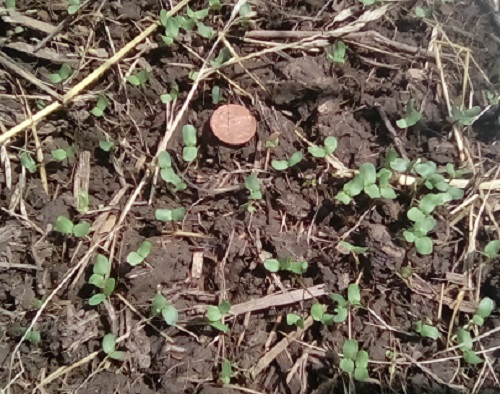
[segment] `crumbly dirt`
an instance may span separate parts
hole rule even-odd
[[[260,1],[251,23],[233,26],[226,35],[228,45],[241,57],[263,53],[228,67],[202,81],[192,98],[187,97],[193,83],[190,72],[199,70],[213,43],[191,32],[169,47],[164,44],[158,30],[74,99],[1,147],[0,179],[0,382],[6,393],[36,392],[107,393],[348,393],[411,393],[500,392],[498,354],[500,334],[493,332],[477,343],[475,350],[486,350],[489,365],[468,366],[457,351],[445,350],[455,344],[452,334],[470,320],[479,299],[488,296],[500,305],[498,261],[486,261],[480,252],[488,241],[498,237],[498,197],[493,189],[485,207],[477,189],[481,181],[496,179],[500,157],[498,103],[488,106],[485,92],[498,92],[500,37],[490,6],[472,1],[446,2],[390,1],[384,15],[341,38],[348,44],[344,64],[330,63],[321,44],[261,51],[300,40],[292,34],[327,31],[360,22],[368,10],[383,10],[383,3],[365,7],[356,1]],[[48,35],[31,25],[14,32],[20,25],[1,15],[1,53],[62,96],[141,32],[160,15],[160,1],[89,2],[76,16],[67,17],[66,2],[16,1],[18,13],[62,29],[36,54],[13,44],[37,45]],[[335,136],[339,144],[333,155],[345,168],[356,169],[365,162],[381,168],[388,150],[395,149],[413,158],[461,166],[457,143],[448,117],[447,96],[451,105],[479,105],[485,112],[472,127],[459,127],[469,157],[462,165],[474,169],[464,200],[438,209],[433,254],[422,256],[402,236],[410,224],[405,214],[415,199],[415,190],[396,184],[397,200],[372,200],[363,194],[348,206],[334,199],[347,180],[330,163],[307,154],[308,144],[321,144],[327,136]],[[0,128],[5,132],[48,105],[54,98],[4,65],[0,67]],[[285,324],[288,312],[307,317],[314,302],[329,304],[328,292],[346,295],[349,284],[358,282],[363,306],[352,311],[347,322],[326,326],[316,322],[287,345],[254,376],[250,373],[298,328]],[[223,102],[247,105],[258,120],[257,136],[243,147],[222,146],[210,132],[209,119],[215,108],[211,95],[213,85],[221,87]],[[234,306],[280,292],[308,288],[324,284],[326,293],[315,300],[265,306],[226,320],[231,332],[222,334],[206,323],[205,309],[226,299]],[[183,115],[166,148],[189,183],[187,189],[176,193],[148,169],[172,117]],[[88,282],[96,252],[109,256],[117,288],[105,304],[88,306],[95,289]],[[339,369],[339,354],[346,339],[355,338],[370,357],[369,381],[356,382]],[[90,153],[89,212],[75,210],[74,186],[83,151]],[[242,208],[249,198],[245,188],[215,194],[212,190],[239,184],[256,169],[264,193],[252,214]],[[60,215],[93,223],[93,232],[84,239],[64,236],[53,229]],[[176,328],[151,315],[151,299],[160,292],[180,311]],[[282,272],[270,275],[262,261],[270,257],[309,262],[304,275]],[[193,124],[198,132],[199,156],[190,166],[182,160],[184,124]],[[19,152],[36,152],[36,137],[41,147],[46,175],[31,173],[21,166]],[[110,332],[123,339],[116,347],[128,353],[124,362],[106,360],[101,348],[102,337]],[[407,100],[414,99],[423,119],[409,129],[397,129],[395,122],[404,116]],[[204,23],[221,32],[230,17],[233,2],[225,2],[220,11],[212,11]],[[155,219],[155,209],[181,207],[188,211],[183,221],[164,223]],[[131,268],[126,257],[147,239],[153,247],[144,263]],[[50,83],[47,74],[57,72],[64,61],[77,70],[63,86]],[[285,160],[300,149],[305,159],[282,173],[271,168],[272,159]],[[420,337],[413,328],[417,320],[436,326],[442,334],[438,340]],[[136,88],[122,78],[143,68],[149,71],[150,81]],[[159,98],[176,83],[180,89],[177,104],[167,111]],[[16,346],[33,319],[42,341]],[[77,145],[77,157],[56,163],[50,151]],[[231,360],[234,374],[228,387],[219,381],[222,359]],[[90,113],[99,94],[105,94],[110,103],[103,118]],[[500,316],[496,310],[474,336],[500,326]],[[340,240],[368,249],[360,255],[341,253]],[[436,8],[431,19],[416,18],[415,6]],[[105,139],[117,142],[114,150],[105,153],[98,144]],[[276,30],[277,36],[264,38],[249,34]],[[204,8],[206,1],[190,1],[192,10]],[[410,267],[414,275],[407,280],[400,269]],[[441,67],[436,64],[435,49],[438,44]],[[387,123],[397,130],[396,140]],[[180,108],[189,99],[187,112]]]

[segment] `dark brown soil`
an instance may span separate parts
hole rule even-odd
[[[347,45],[345,64],[329,63],[320,44],[314,49],[289,47],[265,53],[224,69],[201,82],[167,148],[190,183],[185,191],[173,193],[160,178],[155,185],[145,172],[167,129],[165,107],[158,98],[178,83],[180,94],[172,115],[179,113],[192,85],[189,73],[199,69],[213,42],[191,33],[168,48],[157,33],[131,52],[74,100],[3,145],[0,175],[0,381],[6,393],[44,392],[99,393],[341,393],[345,392],[410,393],[499,392],[497,352],[486,351],[489,367],[465,365],[459,351],[446,351],[448,333],[469,321],[478,299],[487,296],[500,303],[498,264],[486,261],[479,252],[496,233],[494,219],[498,220],[498,198],[494,189],[483,212],[481,197],[455,212],[456,201],[439,210],[433,253],[423,257],[402,236],[410,224],[405,215],[416,195],[410,187],[397,186],[397,200],[358,198],[348,206],[334,199],[347,181],[324,160],[307,155],[307,142],[321,144],[328,135],[338,139],[335,157],[347,168],[356,169],[365,162],[382,168],[388,150],[403,147],[410,159],[432,160],[439,165],[461,165],[431,41],[436,23],[443,73],[451,103],[486,107],[485,93],[498,91],[500,41],[490,9],[473,1],[436,2],[434,16],[425,22],[415,16],[415,6],[429,6],[419,1],[390,2],[384,15],[344,38]],[[64,22],[61,33],[43,46],[55,57],[49,61],[37,53],[12,48],[15,43],[36,45],[48,35],[29,26],[11,36],[17,24],[2,16],[0,51],[62,95],[144,30],[161,13],[160,1],[92,2],[67,20],[66,2],[16,1],[19,13],[56,26]],[[354,24],[368,10],[382,9],[383,3],[368,7],[353,1],[286,0],[279,2],[261,1],[250,27],[236,25],[227,32],[227,41],[241,58],[298,38],[248,38],[248,31],[320,32]],[[205,308],[226,299],[234,306],[275,293],[324,285],[327,293],[347,294],[348,285],[359,281],[363,307],[350,312],[349,322],[326,326],[316,322],[253,378],[249,373],[284,338],[298,329],[285,324],[287,312],[307,316],[314,301],[329,304],[329,296],[283,305],[272,305],[226,320],[231,332],[224,335],[206,323]],[[495,179],[500,159],[498,105],[494,105],[463,135],[477,181],[467,187],[465,200],[477,194],[480,181]],[[222,146],[210,133],[208,121],[216,106],[210,92],[216,83],[222,90],[225,102],[247,105],[258,119],[257,137],[241,148]],[[5,132],[53,100],[47,93],[2,65],[0,69],[0,126]],[[107,306],[90,307],[87,300],[96,290],[87,284],[96,252],[109,256],[117,286]],[[355,338],[371,358],[369,382],[354,382],[339,369],[339,354],[346,339]],[[89,212],[81,214],[75,209],[73,184],[82,152],[90,152]],[[256,168],[264,196],[251,214],[240,207],[249,201],[246,189],[219,193],[202,191],[241,183]],[[402,144],[397,144],[380,115],[379,106],[392,124],[403,116],[408,99],[414,99],[424,118],[416,126],[397,132]],[[22,150],[36,151],[34,129],[42,145],[49,190],[45,193],[40,172],[30,173],[22,168],[17,154]],[[92,235],[82,240],[63,236],[52,229],[59,215],[94,223]],[[281,272],[272,276],[263,266],[264,257],[288,257],[310,264],[302,276]],[[160,318],[151,318],[151,299],[160,291],[179,311],[178,327],[168,327]],[[182,125],[193,124],[198,131],[199,157],[189,167],[182,159]],[[125,337],[118,347],[128,353],[125,362],[104,360],[101,338],[109,332]],[[64,87],[48,83],[47,73],[55,73],[67,58],[78,71]],[[184,221],[164,224],[155,219],[156,208],[187,208]],[[230,1],[211,13],[204,22],[221,32],[231,13]],[[144,264],[130,268],[125,258],[146,239],[153,247]],[[286,159],[297,150],[305,152],[303,161],[287,171],[277,172],[270,165],[272,159]],[[137,88],[120,78],[144,67],[150,68],[150,82]],[[424,339],[412,329],[419,319],[440,329],[439,340]],[[51,150],[77,144],[78,158],[55,163]],[[227,388],[218,381],[223,358],[230,360],[235,374]],[[34,318],[42,342],[17,344]],[[369,249],[359,257],[338,252],[340,239]],[[110,103],[103,118],[91,115],[98,93],[107,95]],[[493,333],[477,343],[476,351],[500,346],[500,334]],[[477,334],[486,333],[500,324],[500,316],[496,310]],[[118,142],[110,154],[99,148],[99,142],[108,139]],[[352,15],[332,27],[329,22],[350,8]],[[194,260],[202,258],[201,277],[192,277]],[[408,281],[399,274],[402,267],[411,267],[414,275]],[[56,294],[37,317],[41,302],[50,294]],[[194,11],[207,5],[202,1],[190,1]],[[451,274],[465,278],[461,285],[449,280]],[[266,148],[268,140],[278,137],[278,147]],[[468,75],[466,95],[462,97],[464,72]],[[375,40],[376,34],[386,37],[392,44]],[[139,193],[132,206],[126,204],[138,189]],[[478,233],[470,233],[479,214]],[[125,211],[122,225],[113,228]],[[463,303],[455,304],[463,289]],[[70,368],[56,378],[55,371]]]

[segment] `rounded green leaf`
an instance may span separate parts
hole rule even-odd
[[[160,314],[163,309],[168,305],[168,301],[167,300],[164,296],[160,294],[156,294],[152,301],[152,306],[153,314],[156,315]]]
[[[212,103],[215,105],[219,104],[222,100],[223,99],[220,87],[218,85],[214,85],[211,92]]]
[[[423,255],[428,255],[432,253],[433,251],[433,244],[432,239],[426,236],[422,237],[415,240],[415,246],[418,252]]]
[[[204,24],[200,22],[195,23],[197,27],[197,31],[199,35],[207,39],[211,39],[215,35],[215,31],[209,26],[207,26]]]
[[[425,218],[414,223],[413,229],[417,232],[419,232],[423,234],[426,234],[432,230],[436,225],[437,224],[435,219],[431,216],[426,216]]]
[[[415,234],[410,230],[405,230],[403,233],[404,237],[406,241],[411,243],[415,242],[416,238]]]
[[[296,325],[298,321],[299,321],[302,319],[299,315],[291,313],[288,313],[286,317],[286,321],[288,325]]]
[[[270,272],[278,272],[280,269],[280,263],[278,260],[274,259],[265,259],[264,262],[264,267]]]
[[[177,208],[172,210],[172,220],[175,221],[180,221],[184,219],[185,213],[185,208],[181,207],[182,208]]]
[[[301,162],[303,158],[303,153],[300,151],[298,151],[293,154],[292,154],[288,160],[288,166],[291,167],[295,166],[296,165],[300,162]]]
[[[325,312],[325,306],[319,303],[316,303],[312,305],[311,310],[311,315],[314,321],[322,321],[323,316]]]
[[[314,146],[310,146],[309,148],[308,146],[308,151],[313,157],[318,158],[322,158],[326,157],[327,154],[325,149],[322,147]]]
[[[195,147],[197,143],[197,141],[196,130],[194,126],[190,125],[184,125],[182,131],[184,144],[189,147]]]
[[[379,182],[380,187],[388,187],[390,183],[390,181],[392,177],[392,172],[386,168],[381,168],[377,175]]]
[[[187,162],[193,162],[197,157],[198,153],[198,149],[199,148],[195,147],[188,146],[183,148],[183,159]]]
[[[140,80],[137,76],[133,75],[131,75],[126,78],[126,79],[128,82],[134,86],[139,86],[141,85],[141,81]]]
[[[53,158],[58,161],[63,161],[67,159],[67,154],[65,150],[63,149],[53,149],[51,153]]]
[[[103,151],[108,152],[112,150],[115,145],[116,144],[112,141],[101,141],[99,142],[99,146]]]
[[[409,220],[416,222],[422,220],[426,218],[426,214],[416,207],[412,207],[407,213],[407,216]]]
[[[217,306],[209,306],[207,310],[207,319],[211,322],[219,321],[221,320],[223,316],[220,310]]]
[[[178,320],[178,312],[176,308],[172,305],[171,304],[167,304],[161,311],[162,316],[164,320],[167,324],[172,326],[176,324]]]
[[[107,278],[105,281],[104,287],[103,290],[103,294],[108,297],[111,295],[115,288],[116,284],[116,280],[113,278]]]
[[[329,296],[332,300],[332,301],[336,302],[339,306],[343,307],[347,306],[347,302],[343,296],[339,294],[333,293],[332,292]]]
[[[340,362],[339,366],[342,371],[346,373],[351,374],[354,372],[355,366],[354,361],[351,359],[347,358],[343,358]]]
[[[74,226],[73,222],[64,216],[60,216],[56,219],[55,228],[60,233],[68,235],[73,234],[73,230]]]
[[[464,194],[465,194],[464,190],[454,186],[450,186],[447,191],[447,192],[451,197],[454,200],[461,200],[464,198]]]
[[[419,175],[424,178],[428,178],[432,174],[436,173],[437,169],[437,164],[431,161],[430,161],[428,162],[422,163],[418,163],[413,166],[413,170]]]
[[[348,310],[346,307],[340,306],[336,309],[336,313],[337,312],[333,317],[333,321],[336,323],[340,323],[345,322],[348,316]]]
[[[435,340],[439,338],[440,334],[438,329],[435,327],[430,325],[422,324],[420,332],[421,335],[425,337],[430,338]]]
[[[485,247],[484,252],[487,257],[491,259],[497,258],[499,254],[500,248],[500,240],[491,240]]]
[[[323,313],[322,319],[321,321],[323,325],[330,325],[334,323],[335,321],[335,316],[331,314],[325,313],[324,315]]]
[[[121,351],[114,351],[110,353],[109,354],[108,356],[112,359],[119,361],[123,361],[126,357],[126,354],[128,353]]]
[[[477,309],[476,314],[482,317],[483,319],[489,317],[495,307],[495,303],[494,302],[491,298],[487,297],[486,297],[481,300]]]
[[[470,365],[476,365],[481,363],[484,361],[478,356],[477,356],[475,352],[471,350],[464,352],[463,357],[465,362]]]
[[[361,382],[367,380],[369,377],[368,370],[369,369],[356,366],[355,370],[354,371],[354,379]]]
[[[231,306],[231,305],[227,300],[223,300],[218,307],[222,315],[225,315],[229,313]]]
[[[168,222],[173,221],[173,219],[172,210],[168,209],[157,209],[155,212],[155,216],[157,220],[162,221]]]
[[[457,333],[457,342],[463,352],[470,351],[473,347],[473,343],[472,338],[470,332],[462,328],[460,328]]]
[[[144,261],[144,257],[142,257],[139,253],[132,251],[134,252],[130,252],[127,257],[127,263],[132,266],[134,266],[138,265]]]
[[[158,158],[158,164],[160,168],[168,168],[172,167],[172,159],[170,155],[167,151],[163,151],[159,153]]]
[[[349,339],[344,342],[343,349],[343,354],[345,358],[349,358],[350,359],[355,360],[357,354],[359,350],[359,346],[357,341],[355,340]]]
[[[380,190],[378,186],[374,184],[370,184],[372,185],[369,185],[364,188],[364,192],[371,198],[374,199],[379,198],[381,197]]]
[[[96,260],[93,267],[93,272],[102,276],[107,275],[108,272],[110,268],[109,260],[104,255],[100,254],[98,254],[96,258]]]
[[[282,160],[273,160],[271,161],[271,165],[275,170],[280,171],[282,171],[287,169],[289,168],[289,164],[288,161]]]
[[[88,235],[91,227],[90,223],[85,221],[82,221],[73,227],[73,232],[74,236],[79,238],[84,237]]]
[[[369,356],[368,352],[364,351],[365,350],[361,350],[357,352],[355,364],[356,364],[356,367],[367,369],[368,368]]]
[[[211,325],[211,326],[224,333],[228,333],[230,330],[228,326],[220,321],[212,321],[208,323]]]
[[[166,10],[165,9],[161,9],[160,14],[160,21],[161,25],[165,27],[168,19],[168,14]]]
[[[397,158],[390,162],[390,168],[398,172],[406,172],[408,168],[409,163],[410,163],[408,159],[398,158]]]
[[[380,190],[380,194],[382,198],[392,200],[397,198],[397,195],[395,191],[392,187],[381,187]]]
[[[290,266],[289,271],[290,271],[296,274],[300,275],[304,274],[307,270],[308,266],[308,263],[304,261],[300,261],[302,262],[292,262]]]
[[[348,299],[350,304],[353,305],[361,305],[361,298],[359,285],[357,283],[353,283],[348,286]]]
[[[36,172],[37,167],[36,163],[29,152],[21,152],[19,156],[20,161],[22,166],[27,169],[30,173],[32,173]]]
[[[88,281],[88,283],[95,286],[99,288],[103,288],[105,281],[104,277],[102,275],[96,274],[95,273],[91,275]]]
[[[143,241],[137,251],[138,254],[144,258],[147,258],[150,253],[152,248],[152,244],[148,241]]]
[[[325,151],[327,154],[331,154],[336,150],[338,143],[336,138],[332,136],[329,136],[325,139],[324,144]]]
[[[106,297],[105,296],[104,294],[100,293],[99,293],[89,298],[88,302],[90,306],[94,306],[98,305],[104,301]]]
[[[178,185],[182,183],[182,180],[175,172],[172,167],[168,167],[166,168],[162,168],[160,173],[161,177],[165,182],[170,183],[174,185]]]
[[[102,342],[102,347],[103,351],[107,354],[109,354],[115,350],[116,342],[116,338],[114,334],[109,333],[104,336]]]
[[[256,175],[257,174],[251,174],[251,175],[245,178],[245,186],[250,192],[260,191],[260,183]]]
[[[473,315],[473,320],[472,318],[473,323],[479,326],[483,326],[484,322],[484,318],[478,315]]]
[[[179,33],[179,25],[177,19],[172,17],[168,17],[165,22],[165,34],[169,37],[173,39],[177,38],[177,37]]]
[[[376,170],[374,165],[370,163],[365,163],[360,166],[359,170],[359,174],[362,179],[363,179],[365,187],[366,186],[371,185],[375,183],[377,177]]]
[[[339,201],[345,205],[348,205],[351,201],[351,197],[344,192],[342,191],[335,196],[335,199]]]
[[[352,180],[348,182],[344,185],[343,189],[349,196],[353,197],[359,195],[364,188],[364,178],[358,174]]]
[[[103,110],[97,107],[94,107],[91,111],[91,112],[95,117],[99,117],[103,116],[104,112]]]

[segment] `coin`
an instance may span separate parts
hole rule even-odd
[[[256,119],[246,107],[234,104],[220,106],[213,114],[210,121],[211,129],[216,137],[223,142],[230,145],[241,145],[249,141],[256,134]]]

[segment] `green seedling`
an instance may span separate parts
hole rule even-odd
[[[348,254],[353,253],[351,254],[359,255],[364,254],[369,249],[366,247],[362,247],[353,245],[345,241],[339,241],[337,248],[338,251],[343,254]]]
[[[79,212],[83,214],[88,212],[89,210],[89,196],[87,192],[82,192],[78,193],[76,204],[76,208]]]
[[[414,100],[409,100],[406,107],[406,116],[403,118],[396,121],[396,125],[400,128],[402,129],[411,127],[417,124],[422,118],[422,114],[415,109],[415,104]]]
[[[188,187],[177,174],[173,168],[172,159],[169,153],[165,151],[161,151],[158,157],[158,164],[161,170],[160,171],[161,178],[166,182],[174,186],[174,191],[180,191],[184,190]]]
[[[110,358],[118,361],[122,361],[124,360],[126,356],[126,352],[116,350],[116,336],[113,334],[109,333],[104,336],[102,342],[102,348],[105,354]]]
[[[418,6],[416,6],[415,9],[415,15],[419,18],[428,18],[432,16],[432,8],[425,8]]]
[[[99,145],[100,149],[106,152],[110,152],[116,145],[117,144],[113,141],[99,141]]]
[[[192,81],[196,81],[198,79],[199,73],[198,71],[192,71],[194,70],[190,71],[189,70],[188,77],[188,78],[192,80]]]
[[[494,259],[499,257],[500,256],[499,251],[500,253],[500,240],[491,240],[485,247],[484,251],[484,255],[489,259]]]
[[[471,335],[471,333],[463,328],[460,328],[457,333],[456,340],[463,354],[464,361],[468,364],[472,365],[476,365],[481,363],[484,361],[473,351],[473,341]]]
[[[324,325],[329,325],[333,324],[334,320],[334,316],[331,314],[326,313],[327,308],[324,304],[316,303],[312,305],[310,313],[314,321],[316,321],[320,322]]]
[[[164,8],[160,12],[160,21],[161,25],[165,28],[165,35],[161,36],[164,43],[168,45],[172,45],[174,41],[178,37],[182,20],[180,16],[173,17],[169,17],[167,12]]]
[[[423,337],[430,338],[434,340],[438,339],[440,336],[440,334],[437,328],[431,325],[424,324],[422,321],[419,321],[415,323],[414,330],[418,333]]]
[[[84,221],[77,224],[75,224],[69,219],[64,216],[59,216],[56,220],[55,226],[55,230],[65,235],[72,235],[78,238],[84,237],[88,235],[90,231],[91,226],[89,222]]]
[[[336,138],[332,136],[328,136],[324,141],[324,146],[312,146],[308,147],[308,151],[313,157],[318,158],[324,158],[329,155],[330,155],[334,152],[337,147],[338,143]]]
[[[495,303],[494,302],[491,298],[487,297],[486,297],[481,300],[475,313],[473,316],[472,321],[475,325],[479,326],[483,326],[484,322],[485,319],[490,316],[492,312],[495,307]]]
[[[211,91],[212,104],[217,105],[223,100],[222,92],[219,86],[218,85],[214,85]]]
[[[155,216],[157,220],[165,222],[179,221],[183,220],[186,212],[185,208],[181,207],[180,208],[172,209],[157,209],[155,212]]]
[[[288,325],[293,325],[303,329],[304,327],[304,319],[300,316],[296,314],[292,313],[290,313],[286,315],[286,321]]]
[[[293,154],[292,154],[288,160],[272,160],[271,165],[275,170],[280,171],[286,170],[298,164],[303,159],[303,155],[301,151],[298,151]]]
[[[269,271],[275,273],[279,271],[286,271],[301,275],[307,271],[308,265],[307,261],[293,261],[291,257],[287,257],[280,259],[264,259],[264,267]]]
[[[392,172],[384,167],[377,173],[374,165],[370,163],[365,163],[360,166],[359,173],[351,180],[343,186],[343,190],[336,195],[335,199],[336,199],[346,205],[352,201],[352,198],[363,192],[373,199],[380,198],[391,199],[395,199],[397,196],[390,183],[392,176]]]
[[[68,4],[67,11],[69,15],[71,15],[75,14],[79,10],[81,6],[80,4],[80,0],[68,0]]]
[[[224,359],[222,363],[221,371],[219,375],[219,381],[224,385],[229,385],[231,379],[234,375],[233,371],[232,370],[232,366],[230,361],[226,359]]]
[[[359,346],[357,341],[349,339],[344,342],[343,347],[343,357],[339,365],[340,369],[344,372],[354,377],[355,380],[359,381],[363,381],[367,380],[369,376],[368,372],[368,368],[369,356],[367,352],[363,350],[359,350]]]
[[[25,337],[26,340],[36,346],[40,344],[41,340],[41,335],[40,331],[35,330],[32,330],[28,331]]]
[[[469,109],[462,110],[459,108],[454,106],[452,109],[452,115],[447,120],[452,123],[457,123],[463,126],[471,126],[478,118],[481,113],[481,109],[478,105]]]
[[[225,47],[220,50],[218,55],[217,56],[214,60],[210,61],[212,68],[217,69],[231,58],[231,54],[228,48],[226,47]]]
[[[148,257],[150,253],[152,248],[152,244],[148,241],[143,241],[142,243],[137,250],[138,251],[133,251],[128,254],[127,259],[128,264],[132,266],[136,266],[140,264]]]
[[[114,278],[109,278],[109,275],[111,266],[109,261],[105,255],[98,254],[95,261],[93,268],[93,274],[89,277],[88,283],[96,287],[102,291],[94,295],[88,301],[89,305],[94,306],[101,304],[107,298],[111,295],[115,288],[116,282]]]
[[[160,294],[156,294],[152,301],[152,312],[153,316],[162,315],[163,319],[168,325],[173,326],[177,324],[178,318],[178,312],[174,305],[167,301],[167,300],[164,296]]]
[[[239,14],[240,18],[243,22],[248,21],[257,15],[257,13],[252,10],[252,8],[248,2],[244,2],[241,6],[239,10]]]
[[[37,170],[37,165],[35,161],[29,152],[23,152],[19,154],[19,158],[22,166],[23,167],[31,173],[35,173]]]
[[[141,86],[147,83],[148,82],[150,77],[149,74],[146,70],[141,70],[136,73],[128,76],[126,79],[131,85],[136,86]]]
[[[101,117],[103,116],[105,111],[109,104],[109,103],[106,97],[102,95],[100,95],[94,107],[91,111],[92,114],[96,117]]]
[[[7,10],[11,11],[15,11],[16,7],[16,0],[5,0],[5,5]]]
[[[215,11],[220,10],[222,6],[220,0],[209,0],[209,6],[210,10],[214,10]]]
[[[343,41],[339,40],[332,46],[326,48],[326,54],[327,60],[333,63],[345,64],[345,58],[347,46],[346,45]]]
[[[225,324],[222,321],[225,315],[229,313],[231,305],[228,301],[224,300],[219,306],[209,306],[207,310],[207,316],[208,322],[211,326],[224,333],[226,333],[230,331],[229,327]]]
[[[175,83],[170,92],[171,93],[168,93],[160,95],[160,99],[164,104],[168,104],[172,102],[176,102],[177,98],[178,98],[179,90],[178,86]]]
[[[64,149],[60,148],[52,150],[51,153],[52,157],[57,161],[62,161],[74,158],[76,151],[75,147],[71,145]]]
[[[194,126],[190,125],[185,125],[182,130],[183,136],[183,141],[185,146],[183,149],[183,159],[188,162],[191,162],[195,160],[198,154],[197,139],[196,130]]]
[[[73,72],[72,68],[68,65],[67,64],[63,64],[57,73],[49,74],[49,78],[52,83],[57,84],[61,83],[68,79],[72,74]]]
[[[335,313],[333,316],[333,322],[338,323],[342,323],[347,319],[350,308],[361,306],[361,296],[360,292],[359,285],[355,283],[349,285],[348,290],[348,301],[342,295],[334,293],[330,294],[329,296],[336,306],[334,308]]]
[[[496,106],[500,104],[500,95],[498,95],[493,92],[487,91],[486,94],[486,98],[489,104],[489,105]]]
[[[190,26],[193,22],[197,29],[197,33],[201,36],[205,38],[210,39],[214,37],[216,33],[211,27],[205,25],[202,21],[207,17],[209,12],[209,8],[196,11],[194,11],[188,6],[186,7],[187,15]]]
[[[257,200],[261,200],[263,197],[259,180],[256,174],[252,174],[245,178],[245,187],[250,193],[248,197],[250,201],[242,206],[245,209],[250,213],[254,213],[256,209],[253,202]]]

